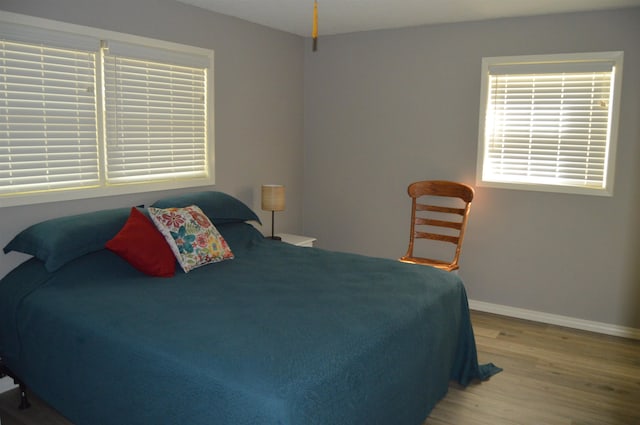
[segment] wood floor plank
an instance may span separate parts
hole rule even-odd
[[[23,410],[18,409],[20,398],[19,389],[17,388],[0,394],[0,415],[1,425],[74,425],[61,415],[42,401],[36,396],[32,394],[29,395],[29,400],[32,405],[30,408]]]
[[[455,383],[451,384],[447,396],[439,402],[423,425],[640,425],[640,341],[619,338],[472,311],[472,316],[479,358],[482,363],[491,362],[505,369],[484,383],[475,382],[463,389]],[[19,402],[17,389],[0,395],[0,413],[1,425],[74,425],[31,394],[32,409],[21,411],[16,408]]]
[[[447,396],[434,409],[424,425],[461,425],[481,423],[505,424],[612,425],[640,425],[640,341],[619,338],[473,311],[472,315],[480,361],[490,361],[504,368],[503,372],[480,384],[462,391],[452,386]],[[472,399],[478,388],[478,399]]]

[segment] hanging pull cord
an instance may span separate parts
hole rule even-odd
[[[318,4],[317,0],[314,0],[313,17],[313,27],[312,32],[313,46],[312,50],[317,51],[318,26]]]

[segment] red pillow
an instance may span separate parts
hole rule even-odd
[[[150,220],[141,212],[133,206],[127,221],[119,233],[106,243],[105,247],[122,257],[138,270],[146,274],[153,276],[172,277],[175,272],[175,257],[164,237]]]

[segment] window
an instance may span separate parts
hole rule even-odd
[[[601,195],[612,195],[618,111],[621,81],[623,52],[606,52],[602,53],[484,58],[482,62],[482,78],[477,183],[482,186]]]
[[[128,57],[125,49],[111,43],[108,48],[103,48],[106,138],[106,178],[112,183],[142,182],[153,180],[206,177],[207,167],[206,134],[206,69],[201,66],[183,66]]]
[[[95,72],[96,54],[92,52],[54,48],[31,44],[9,42],[0,40],[0,71],[0,182],[2,195],[8,195],[34,191],[59,190],[99,184],[99,170],[96,131]]]
[[[0,12],[0,206],[8,206],[213,184],[213,117],[210,103],[212,90],[213,51]]]

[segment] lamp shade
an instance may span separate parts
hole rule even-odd
[[[262,185],[261,206],[262,210],[269,211],[283,211],[285,208],[285,187],[282,185],[267,184],[269,185]]]

